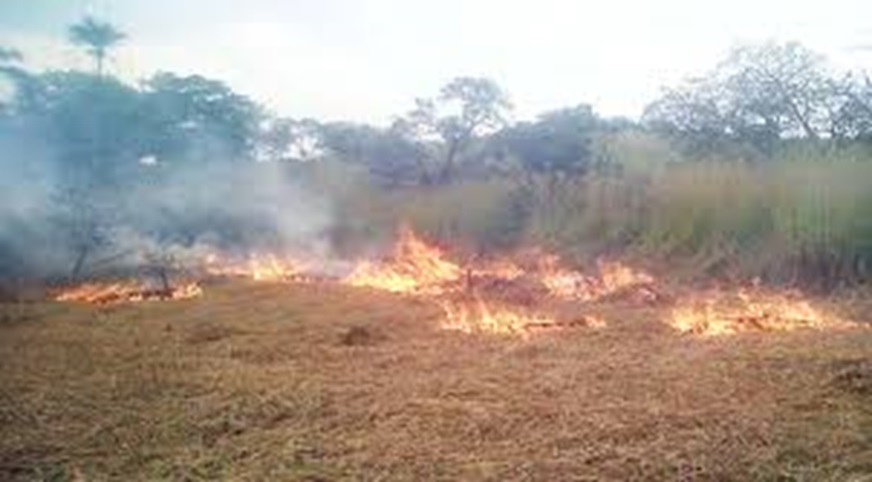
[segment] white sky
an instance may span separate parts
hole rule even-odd
[[[509,92],[516,107],[516,117],[523,118],[548,109],[589,102],[602,114],[636,117],[663,87],[711,68],[732,45],[769,40],[797,40],[829,57],[834,68],[872,70],[872,0],[785,1],[623,0],[592,1],[405,0],[138,0],[0,0],[0,44],[18,47],[28,55],[29,64],[39,68],[85,65],[83,56],[65,43],[65,27],[88,11],[115,24],[131,36],[117,52],[112,70],[132,80],[159,70],[201,74],[220,79],[283,115],[384,123],[411,107],[413,97],[435,94],[440,85],[457,75],[481,75],[493,78]]]

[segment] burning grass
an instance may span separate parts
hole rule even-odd
[[[706,336],[727,335],[750,332],[790,331],[799,329],[826,330],[849,328],[856,325],[834,315],[823,312],[800,294],[795,292],[777,292],[760,288],[751,289],[742,288],[732,291],[712,290],[689,294],[673,309],[667,319],[667,323],[680,332]]]
[[[638,272],[618,263],[599,262],[597,275],[589,275],[563,267],[555,256],[536,250],[530,250],[517,257],[527,263],[504,257],[463,265],[451,261],[443,250],[425,242],[408,229],[402,229],[393,253],[389,258],[376,262],[364,261],[342,282],[352,286],[370,288],[429,299],[441,308],[444,314],[443,328],[471,333],[482,332],[505,334],[523,334],[545,327],[585,326],[600,327],[606,322],[592,318],[576,318],[572,323],[561,320],[548,308],[558,300],[589,302],[628,289],[651,285],[655,279],[644,273]]]
[[[555,256],[536,249],[525,250],[512,257],[505,256],[464,264],[453,261],[445,251],[423,240],[407,227],[400,232],[391,255],[383,259],[358,261],[348,275],[340,277],[317,277],[311,273],[319,268],[287,256],[256,254],[243,258],[210,254],[199,269],[209,277],[240,278],[277,283],[341,284],[410,296],[428,301],[443,310],[442,328],[470,333],[493,333],[509,335],[524,335],[546,328],[586,327],[599,329],[607,324],[606,320],[578,312],[578,307],[605,301],[623,300],[642,305],[653,305],[669,299],[679,299],[662,321],[679,332],[705,336],[726,335],[756,331],[786,331],[805,328],[820,330],[850,327],[851,323],[820,311],[798,293],[767,290],[754,286],[734,290],[689,291],[663,296],[666,289],[651,275],[618,262],[599,260],[594,271],[584,272],[568,268]],[[154,289],[141,282],[89,283],[61,292],[56,299],[60,301],[80,301],[98,304],[188,298],[202,295],[198,283],[188,283],[172,287],[164,276],[161,288]],[[576,307],[568,318],[565,313],[567,305]]]
[[[546,314],[486,302],[480,298],[476,297],[468,300],[450,300],[440,299],[438,303],[446,316],[441,326],[446,329],[463,331],[469,333],[481,332],[505,334],[524,334],[532,325],[552,325],[556,323],[553,317]]]
[[[194,282],[182,283],[174,286],[166,284],[159,286],[143,282],[127,280],[116,282],[90,282],[78,285],[74,287],[60,291],[55,297],[56,301],[69,302],[78,302],[96,304],[131,303],[135,302],[176,300],[194,298],[202,295],[202,290],[198,283]]]
[[[463,273],[460,266],[447,260],[444,252],[438,248],[427,244],[408,228],[402,228],[389,263],[380,263],[363,260],[344,281],[351,286],[369,287],[397,293],[439,293],[443,284],[451,283],[458,280]]]
[[[250,278],[256,281],[278,282],[293,281],[300,279],[304,270],[305,264],[296,257],[279,255],[271,253],[260,254],[256,253],[244,257],[213,254],[207,256],[201,268],[207,275],[215,277],[229,277]]]

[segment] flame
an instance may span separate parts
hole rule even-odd
[[[853,324],[831,316],[827,316],[813,307],[808,300],[793,292],[768,292],[758,289],[751,290],[744,288],[732,293],[710,291],[692,298],[674,308],[666,322],[679,332],[708,336],[729,335],[746,332],[761,331],[790,331],[800,329],[814,329],[818,330],[849,327]]]
[[[559,323],[553,316],[516,305],[525,303],[517,301],[513,303],[499,295],[501,302],[487,301],[481,297],[479,283],[468,283],[478,277],[510,283],[525,280],[513,286],[524,286],[527,281],[534,281],[545,287],[546,296],[569,299],[586,299],[630,285],[651,281],[650,277],[642,276],[631,270],[619,265],[602,264],[603,271],[609,274],[603,281],[560,267],[556,256],[541,255],[539,265],[528,271],[509,259],[497,259],[463,266],[448,260],[444,251],[425,242],[407,228],[402,228],[390,259],[380,261],[362,261],[343,281],[350,286],[367,287],[392,292],[431,298],[444,312],[443,328],[469,332],[485,332],[505,334],[522,334],[536,328],[575,325],[580,323]],[[603,326],[602,320],[590,318],[582,321],[584,326],[598,327]]]
[[[461,276],[462,270],[458,265],[445,259],[445,254],[439,248],[429,245],[420,239],[410,229],[402,229],[390,262],[378,263],[362,261],[344,281],[351,286],[368,287],[398,293],[440,293],[443,289],[443,285],[458,280]]]
[[[296,280],[302,273],[302,263],[290,257],[283,257],[273,254],[251,254],[243,261],[236,260],[231,257],[223,257],[213,254],[206,258],[205,267],[207,273],[213,276],[249,278],[256,281],[273,282],[278,282]]]
[[[600,329],[605,327],[606,323],[602,318],[588,315],[572,319],[562,320],[553,315],[527,309],[485,301],[478,296],[470,300],[453,300],[441,299],[437,301],[445,316],[442,328],[450,330],[456,330],[468,333],[490,333],[525,336],[536,330],[554,328],[583,326],[594,329]]]
[[[124,282],[102,283],[86,283],[63,291],[55,297],[55,301],[68,302],[81,302],[93,304],[102,304],[125,303],[158,300],[174,300],[194,298],[202,295],[202,288],[196,283],[186,283],[166,289],[160,288],[154,288],[142,283],[134,281],[126,281]]]
[[[441,327],[451,330],[457,330],[468,333],[482,332],[502,334],[524,334],[530,325],[552,325],[556,323],[553,317],[539,313],[528,313],[505,306],[500,306],[489,304],[476,297],[473,301],[462,302],[446,300],[439,300],[438,303],[444,312],[445,319]]]
[[[655,279],[647,273],[633,269],[621,263],[601,260],[597,261],[597,276],[586,275],[580,272],[563,268],[559,265],[558,258],[552,254],[542,257],[539,268],[542,273],[540,279],[552,296],[564,299],[584,301],[593,301],[633,287],[644,287],[653,285]],[[649,290],[646,297],[650,298],[654,294]]]
[[[499,259],[490,261],[480,266],[476,266],[472,271],[472,275],[479,277],[488,277],[510,281],[521,277],[527,274],[525,270],[510,260],[504,259]]]

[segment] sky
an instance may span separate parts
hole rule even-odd
[[[114,56],[109,69],[131,82],[161,70],[218,78],[280,115],[384,124],[411,108],[414,98],[435,95],[442,84],[459,75],[492,77],[510,94],[518,120],[560,107],[591,103],[601,115],[636,117],[664,88],[710,69],[733,46],[770,40],[797,41],[827,56],[833,69],[872,70],[872,0],[784,1],[758,0],[609,0],[605,1],[507,0],[0,0],[0,45],[19,48],[34,69],[87,67],[87,57],[66,42],[65,28],[88,13],[111,22],[129,36]]]

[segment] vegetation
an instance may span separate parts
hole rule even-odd
[[[530,121],[511,122],[509,96],[490,79],[462,77],[450,81],[435,98],[415,100],[414,108],[385,127],[278,117],[216,79],[161,73],[132,86],[104,71],[104,61],[126,36],[110,24],[88,17],[68,29],[71,42],[85,47],[96,63],[94,73],[71,71],[33,72],[15,49],[0,49],[0,74],[14,89],[0,111],[0,145],[10,185],[38,180],[35,190],[12,190],[1,215],[8,228],[0,232],[0,268],[11,276],[79,277],[93,265],[131,249],[130,236],[147,240],[153,251],[205,242],[247,250],[252,243],[300,241],[291,224],[314,224],[305,235],[330,240],[336,249],[354,247],[404,221],[477,252],[529,243],[542,244],[579,260],[611,251],[686,267],[693,274],[748,277],[829,288],[868,280],[872,248],[869,216],[872,127],[872,82],[861,73],[832,73],[821,57],[796,43],[744,46],[730,53],[712,72],[669,90],[650,104],[640,122],[603,118],[586,104],[545,113]],[[304,195],[264,194],[258,182],[279,179]],[[330,212],[313,214],[303,198],[329,199]]]
[[[796,43],[739,47],[707,74],[665,91],[638,121],[603,117],[585,103],[513,122],[509,94],[488,78],[458,77],[384,126],[278,116],[216,79],[162,72],[132,84],[113,74],[107,61],[127,36],[109,23],[87,17],[69,28],[68,39],[92,56],[94,71],[34,71],[16,48],[0,50],[0,132],[0,480],[527,480],[865,480],[872,471],[872,332],[868,329],[872,267],[872,82],[860,73],[830,73],[823,59]],[[435,277],[442,298],[403,296],[300,274],[271,253],[298,251],[327,258],[323,271],[347,269],[340,256],[365,260],[406,223],[472,261],[519,248],[518,256],[449,265],[450,279]],[[169,267],[190,252],[226,255],[262,254],[283,281],[258,284],[220,276],[199,278],[195,297],[170,300]],[[543,247],[580,264],[604,255],[646,263],[644,276],[618,263],[612,277],[651,278],[636,290],[610,290],[601,297],[546,298],[553,287],[522,273],[528,257],[557,285],[578,292],[610,283],[570,269],[535,247]],[[86,304],[45,302],[46,285],[104,275],[102,281],[137,278],[158,277],[161,286],[102,301],[147,300],[140,303]],[[493,323],[487,295],[506,302],[509,315],[531,319],[522,335],[445,330],[447,307],[474,308]],[[767,303],[749,303],[760,282],[826,290],[776,297]],[[703,320],[744,327],[736,333],[676,325],[678,302]],[[736,292],[676,282],[676,273],[712,282],[739,281]],[[526,314],[546,304],[561,317],[560,325]],[[795,325],[821,328],[788,330],[780,311],[799,312]],[[724,314],[714,309],[741,302],[745,308]],[[423,265],[448,263],[424,255]]]

